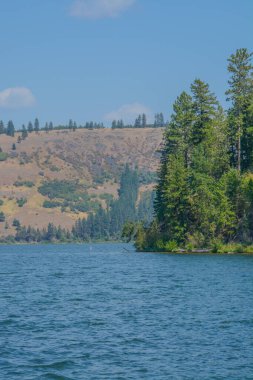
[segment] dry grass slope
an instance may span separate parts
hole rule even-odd
[[[18,219],[22,224],[35,226],[40,228],[46,226],[49,222],[69,228],[77,218],[85,216],[85,213],[66,211],[62,212],[60,208],[49,209],[43,208],[43,202],[49,199],[38,192],[38,187],[45,181],[50,181],[54,179],[76,181],[86,187],[88,193],[98,197],[103,193],[112,194],[115,198],[117,194],[119,176],[123,166],[127,163],[138,166],[141,172],[156,172],[159,162],[159,149],[161,145],[163,130],[159,128],[155,129],[131,129],[113,130],[109,129],[97,130],[91,130],[81,129],[74,132],[66,130],[34,133],[29,134],[28,138],[20,143],[17,143],[18,134],[13,138],[0,134],[0,148],[9,154],[8,160],[0,162],[0,198],[5,202],[0,208],[6,215],[9,229],[4,228],[5,224],[0,222],[0,236],[9,234],[14,231],[11,226],[14,218]],[[34,183],[34,187],[18,186],[14,185],[16,181],[30,181]],[[27,201],[22,208],[18,206],[17,200],[25,197]],[[16,144],[16,151],[12,150],[12,143]]]

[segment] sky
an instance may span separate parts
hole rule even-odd
[[[228,56],[238,48],[245,47],[253,52],[253,0],[42,0],[0,0],[0,13],[1,17],[0,30],[0,118],[6,122],[12,119],[17,127],[38,117],[42,126],[47,121],[51,121],[55,124],[66,124],[70,118],[81,124],[92,120],[110,125],[112,119],[123,119],[125,123],[132,122],[139,113],[146,113],[151,122],[155,113],[164,112],[165,119],[169,119],[175,98],[184,90],[189,91],[190,85],[196,77],[209,83],[211,89],[225,107],[225,93],[228,77],[226,69]]]

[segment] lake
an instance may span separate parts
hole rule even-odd
[[[203,380],[218,379],[240,380],[253,379],[253,256],[237,255],[175,255],[136,253],[130,244],[108,244],[72,245],[0,246],[0,379],[7,380],[54,379],[93,380],[150,379],[154,380],[171,379]]]

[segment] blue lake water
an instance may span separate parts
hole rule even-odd
[[[236,380],[253,379],[253,256],[180,255],[148,254],[136,253],[131,245],[117,244],[85,245],[0,246],[0,379],[7,380],[53,379],[57,380],[72,379],[106,380],[141,379],[188,379],[198,380],[223,379]]]

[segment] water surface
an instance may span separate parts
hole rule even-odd
[[[180,255],[150,254],[135,253],[131,245],[115,244],[86,245],[0,246],[0,379],[22,380],[39,379],[105,380],[142,379],[184,379],[191,380],[220,379],[239,380],[253,379],[253,256]]]

